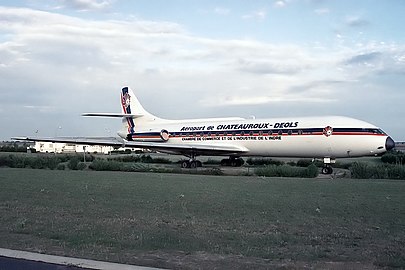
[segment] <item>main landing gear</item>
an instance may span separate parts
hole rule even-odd
[[[230,157],[230,158],[221,160],[221,166],[239,167],[243,165],[244,164],[244,160],[241,158]],[[196,169],[194,168],[202,167],[202,165],[201,161],[195,159],[195,156],[191,156],[189,160],[183,160],[181,163],[181,168],[191,168]]]
[[[335,163],[335,159],[327,158],[325,158],[323,159],[324,165],[321,171],[323,175],[324,174],[331,174],[333,173],[333,169],[331,165],[331,163]]]
[[[232,157],[228,159],[222,159],[221,162],[221,166],[225,166],[238,167],[242,166],[244,164],[244,160],[241,158],[236,158]]]
[[[202,167],[202,165],[201,161],[193,159],[189,159],[191,160],[185,160],[181,162],[181,167],[184,168],[193,168]]]

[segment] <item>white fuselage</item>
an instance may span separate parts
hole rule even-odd
[[[164,144],[177,144],[224,146],[229,145],[242,147],[248,150],[239,156],[299,157],[325,158],[326,157],[337,158],[367,156],[373,156],[386,152],[386,142],[388,135],[372,124],[352,118],[333,116],[318,117],[277,118],[263,119],[251,119],[233,118],[219,119],[169,120],[156,119],[155,121],[139,122],[134,123],[136,132],[131,136],[133,141],[152,141]],[[117,133],[123,138],[129,138],[126,131]],[[168,131],[168,139],[162,139],[162,131]]]

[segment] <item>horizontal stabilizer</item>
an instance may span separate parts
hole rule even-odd
[[[104,117],[121,118],[136,118],[144,116],[141,114],[133,114],[115,113],[83,113],[82,116],[91,117]]]

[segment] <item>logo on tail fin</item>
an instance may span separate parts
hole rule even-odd
[[[123,111],[126,114],[131,114],[131,107],[130,105],[131,97],[128,91],[128,87],[124,87],[122,90],[121,95],[121,103]],[[127,122],[128,126],[128,132],[129,134],[133,134],[135,133],[134,128],[135,130],[135,125],[132,117],[126,117]]]

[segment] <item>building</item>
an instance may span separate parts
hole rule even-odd
[[[405,152],[405,142],[396,142],[395,145],[395,149],[399,151]]]
[[[79,145],[64,143],[41,142],[36,142],[35,145],[35,149],[37,152],[46,153],[81,153],[85,152],[90,153],[95,153],[108,154],[115,149],[111,146],[86,145]]]

